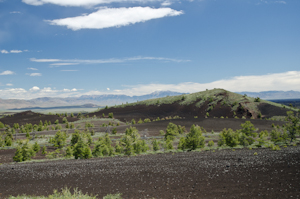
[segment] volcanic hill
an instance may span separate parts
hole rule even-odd
[[[113,113],[114,118],[124,121],[131,121],[132,118],[136,120],[148,118],[152,120],[158,117],[162,118],[178,116],[186,119],[198,117],[201,118],[208,117],[213,118],[211,117],[246,118],[251,118],[255,119],[260,118],[271,118],[275,116],[286,116],[286,112],[290,110],[297,110],[283,105],[268,101],[250,97],[227,91],[223,89],[214,89],[195,93],[172,96],[147,100],[134,103],[124,104],[112,107],[106,107],[106,108],[96,112],[87,114],[91,117],[95,115],[101,117],[104,113],[106,117],[109,113]]]

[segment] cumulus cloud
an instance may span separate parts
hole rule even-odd
[[[119,2],[119,3],[134,2],[138,2],[142,3],[149,2],[162,1],[160,0],[22,0],[22,2],[23,2],[30,5],[38,6],[49,3],[49,4],[53,4],[63,6],[82,6],[89,7],[101,4],[107,4]]]
[[[163,6],[169,6],[173,3],[172,2],[168,0],[163,2],[160,4]]]
[[[42,76],[42,74],[40,73],[26,73],[26,75],[33,76]]]
[[[26,68],[29,70],[37,70],[39,69],[33,68]]]
[[[39,91],[41,89],[39,87],[35,86],[34,86],[30,89],[28,90],[33,91]]]
[[[74,30],[74,31],[82,29],[101,29],[113,27],[117,27],[126,26],[137,23],[142,22],[148,21],[148,20],[161,18],[169,16],[177,16],[183,14],[183,11],[177,11],[170,8],[161,8],[155,9],[157,8],[143,7],[132,7],[128,8],[102,8],[95,12],[87,15],[80,16],[61,19],[49,20],[45,20],[52,25],[65,26],[70,29]]]
[[[13,84],[9,83],[7,83],[6,86],[13,86]]]
[[[11,50],[10,53],[22,53],[24,51],[18,50]]]
[[[49,64],[52,65],[56,64],[56,66],[62,66],[65,62],[68,66],[69,65],[72,63],[72,65],[81,64],[100,64],[117,63],[121,63],[133,61],[150,60],[155,60],[169,62],[189,62],[190,60],[175,59],[171,58],[157,57],[146,57],[136,56],[138,57],[133,57],[120,59],[116,58],[107,59],[89,60],[69,59],[64,60],[62,59],[41,59],[31,58],[30,60],[33,62],[39,62],[52,63],[54,64]],[[60,63],[54,63],[52,62],[62,62]]]
[[[1,75],[11,75],[15,74],[13,71],[7,70],[1,73],[0,74]]]
[[[6,50],[1,50],[1,53],[3,54],[7,54],[10,53]]]

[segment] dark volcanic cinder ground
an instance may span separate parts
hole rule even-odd
[[[292,198],[300,198],[300,146],[284,148],[279,151],[272,151],[268,149],[242,149],[234,151],[229,150],[198,152],[173,153],[130,157],[103,158],[88,160],[75,160],[35,163],[8,165],[0,165],[0,197],[5,198],[10,195],[24,194],[35,195],[44,195],[51,194],[54,189],[59,189],[63,187],[77,187],[85,193],[98,194],[99,198],[109,193],[122,193],[124,198],[206,198]],[[259,155],[254,155],[255,151]]]

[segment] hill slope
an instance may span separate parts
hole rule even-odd
[[[269,118],[275,116],[285,116],[287,111],[292,109],[288,107],[283,108],[283,106],[276,103],[263,100],[255,100],[255,98],[245,96],[224,90],[225,89],[213,89],[191,94],[185,94],[177,96],[172,96],[161,98],[147,100],[129,104],[125,104],[104,109],[94,113],[90,113],[89,116],[102,116],[103,112],[107,117],[107,114],[112,112],[115,118],[125,121],[129,121],[132,119],[138,120],[139,118],[143,119],[148,118],[152,119],[177,116],[186,118],[203,117],[226,117],[231,118],[238,117],[253,118],[255,119],[260,117],[265,118]]]

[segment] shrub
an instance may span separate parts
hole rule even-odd
[[[212,140],[208,142],[208,147],[210,147],[214,146],[214,141]]]
[[[55,126],[55,130],[61,130],[62,128],[62,126],[58,124]]]
[[[140,118],[138,122],[138,124],[142,124],[143,122],[144,121]]]
[[[117,128],[113,128],[112,130],[112,134],[117,134]]]
[[[183,150],[187,147],[185,147],[186,145],[185,138],[184,137],[181,137],[179,141],[178,146],[177,148],[181,150]]]
[[[179,133],[178,126],[175,124],[170,122],[167,127],[166,132],[164,136],[165,136],[165,140],[174,140],[175,136],[179,135]]]
[[[113,118],[113,113],[109,113],[108,116],[109,118]]]
[[[227,131],[226,127],[219,135],[219,139],[218,144],[220,146],[226,145],[232,147],[234,147],[238,145],[239,143],[239,134],[238,132],[234,132],[233,130],[229,128]]]
[[[43,146],[42,150],[42,154],[46,154],[47,153],[46,150],[46,146]]]
[[[259,97],[258,97],[254,99],[254,102],[260,102],[261,101]]]
[[[65,132],[57,131],[57,133],[56,133],[54,138],[52,138],[49,142],[53,144],[55,148],[56,147],[61,148],[65,146],[66,142],[66,138],[67,136]]]
[[[64,117],[62,121],[64,122],[62,123],[68,123],[68,121],[66,117]]]
[[[186,148],[191,150],[195,150],[197,148],[203,148],[205,144],[204,140],[205,140],[204,136],[202,136],[202,131],[200,127],[198,126],[192,125],[189,132],[186,137]]]
[[[71,142],[71,146],[73,146],[78,142],[81,137],[78,130],[75,130],[75,133],[72,134]]]
[[[22,162],[23,161],[22,148],[18,146],[16,150],[15,155],[13,158],[14,161],[17,162]]]
[[[90,147],[86,146],[84,149],[83,154],[83,159],[90,159],[92,157],[92,153]]]
[[[73,150],[73,154],[76,160],[77,159],[79,158],[84,159],[86,145],[84,143],[81,137],[80,138],[76,144],[75,145]]]
[[[55,124],[59,124],[59,120],[58,119],[53,123]]]
[[[281,142],[286,142],[289,136],[286,130],[287,129],[277,127],[273,129],[270,134],[271,138],[271,142],[272,141],[276,143]]]
[[[39,146],[37,142],[35,142],[35,144],[33,145],[33,149],[37,154],[40,150],[40,144]]]
[[[4,128],[5,126],[1,121],[0,124],[0,128]]]
[[[116,154],[120,154],[123,153],[123,149],[120,145],[118,141],[117,140],[115,147],[115,152]]]
[[[148,118],[146,118],[145,120],[144,118],[144,123],[148,123],[152,121]]]
[[[6,136],[5,139],[5,145],[8,146],[12,146],[12,140],[10,136]]]
[[[158,151],[160,149],[159,144],[159,143],[155,138],[152,142],[153,149],[154,151]]]
[[[288,133],[290,140],[291,143],[296,137],[296,134],[299,134],[300,132],[300,118],[298,113],[297,112],[295,116],[293,111],[287,111],[287,115],[286,120],[287,122],[285,126],[287,131],[290,133]]]
[[[169,139],[167,139],[166,142],[166,149],[168,150],[172,150],[173,148],[173,141]]]
[[[66,154],[65,157],[69,158],[73,156],[73,151],[71,147],[72,146],[68,146],[66,150]]]

